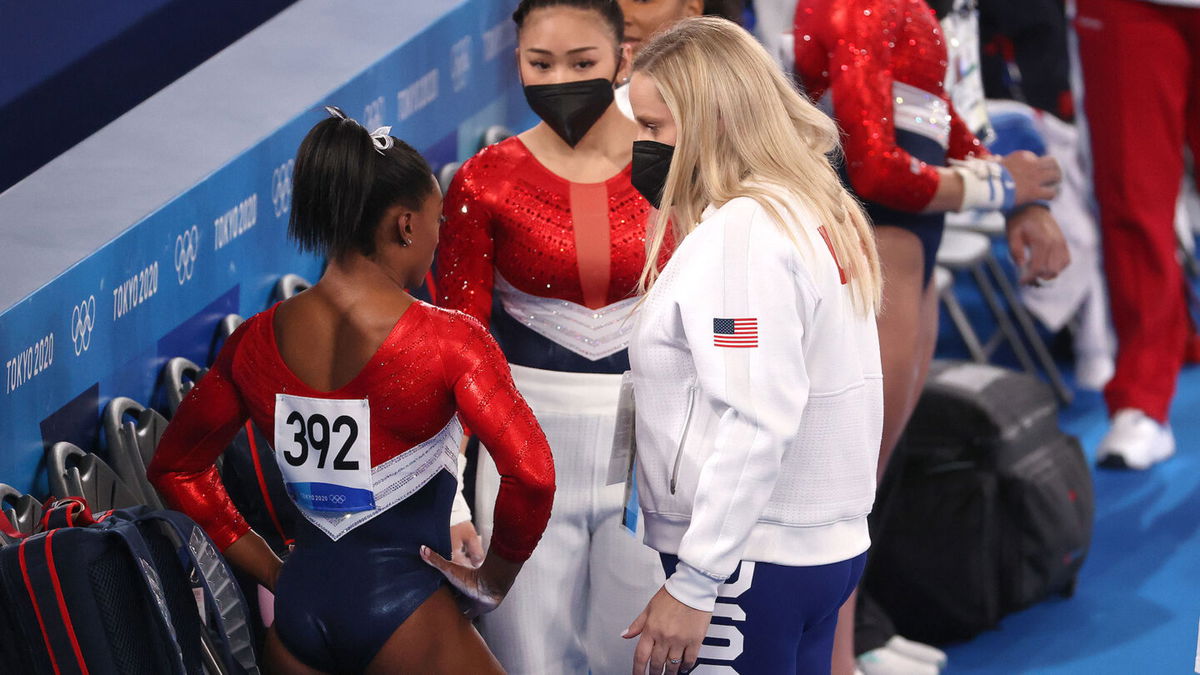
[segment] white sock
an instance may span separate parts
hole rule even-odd
[[[886,643],[885,648],[902,654],[912,659],[934,664],[940,668],[945,668],[947,661],[947,655],[941,650],[929,645],[909,640],[896,634]]]
[[[866,652],[857,658],[857,667],[866,675],[940,675],[940,668],[934,664],[914,659],[885,647]]]

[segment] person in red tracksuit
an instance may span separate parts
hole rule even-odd
[[[1200,154],[1200,0],[1078,0],[1075,22],[1084,82],[1084,107],[1090,130],[1095,182],[1113,319],[1118,341],[1115,375],[1104,390],[1112,424],[1097,453],[1101,464],[1143,470],[1172,456],[1176,447],[1167,416],[1178,376],[1184,362],[1200,358],[1200,340],[1188,315],[1186,283],[1175,255],[1178,243],[1173,225],[1178,195],[1184,171],[1184,143],[1190,144],[1194,158]]]

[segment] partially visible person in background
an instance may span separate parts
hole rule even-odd
[[[793,70],[794,54],[793,32],[797,0],[753,0],[755,23],[753,28],[755,35],[767,51],[789,75]]]
[[[704,0],[704,15],[718,16],[737,23],[742,23],[745,9],[746,0]]]
[[[1083,389],[1101,390],[1112,376],[1115,344],[1109,324],[1108,298],[1101,266],[1098,227],[1091,202],[1091,184],[1083,136],[1070,121],[1074,114],[1070,84],[1066,25],[1062,5],[1056,0],[931,0],[942,26],[949,58],[945,85],[956,111],[975,135],[985,141],[992,152],[1005,155],[1022,149],[1057,160],[1064,177],[1059,193],[1047,204],[1063,233],[1073,262],[1053,284],[1026,285],[1020,291],[1023,304],[1053,333],[1070,327],[1075,363],[1075,384]],[[972,212],[948,214],[947,223],[976,227],[995,214]]]
[[[881,476],[921,393],[937,336],[937,294],[931,279],[947,211],[1004,210],[1010,250],[1024,283],[1055,278],[1070,260],[1061,232],[1042,200],[1052,199],[1061,176],[1055,161],[1022,151],[999,158],[991,156],[958,114],[944,85],[948,78],[948,54],[939,22],[956,4],[951,0],[939,0],[937,13],[923,0],[800,0],[795,13],[795,73],[811,98],[829,109],[844,134],[844,179],[863,201],[874,224],[884,276],[883,309],[878,320],[884,377],[885,414],[879,468]],[[882,638],[878,645],[853,644],[854,600],[844,607],[832,666],[838,675],[849,675],[855,671],[855,653],[863,654],[863,669],[880,673],[937,673],[945,659],[941,653]]]
[[[1070,77],[1070,59],[1068,54],[1067,23],[1062,0],[978,0],[982,74],[986,93],[989,99],[1015,100],[1052,114],[1064,121],[1071,122],[1075,114]]]
[[[1063,121],[1055,115],[1013,100],[989,100],[986,107],[997,137],[989,146],[994,152],[1005,153],[1021,149],[1056,158],[1063,173],[1059,194],[1050,201],[1050,210],[1062,229],[1072,262],[1052,284],[1028,285],[1020,288],[1021,303],[1051,332],[1069,330],[1074,361],[1075,385],[1082,390],[1101,391],[1111,378],[1114,370],[1115,343],[1109,318],[1109,301],[1103,271],[1099,229],[1092,197],[1091,175],[1086,166],[1086,137],[1076,125]],[[952,214],[947,219],[974,219],[976,214]]]
[[[635,57],[652,37],[682,19],[703,14],[719,16],[740,23],[744,0],[618,0],[625,18],[625,44],[629,45]],[[622,112],[632,120],[633,115],[629,100],[628,80],[626,79],[616,91],[617,104]]]
[[[984,113],[993,131],[986,132],[989,148],[999,155],[1022,149],[1054,157],[1064,174],[1060,192],[1049,204],[1066,240],[1072,262],[1053,285],[1024,286],[1021,290],[1021,301],[1051,332],[1069,328],[1075,363],[1075,384],[1082,389],[1101,390],[1112,376],[1116,345],[1109,322],[1109,303],[1100,256],[1098,222],[1093,212],[1091,172],[1087,168],[1086,136],[1073,124],[1075,108],[1067,43],[1067,20],[1060,0],[956,0],[942,23],[950,58],[947,88],[952,90],[956,74],[967,70],[973,60],[987,101]],[[947,222],[975,227],[990,214],[968,213],[948,215]],[[964,26],[978,12],[978,28],[973,35],[955,35],[955,25]],[[951,96],[957,110],[965,112],[959,96]]]
[[[1200,340],[1188,310],[1188,287],[1176,255],[1179,243],[1174,225],[1187,145],[1194,156],[1200,156],[1200,0],[1078,0],[1075,20],[1084,85],[1084,108],[1090,130],[1095,193],[1099,205],[1104,257],[1117,342],[1116,372],[1104,391],[1112,425],[1098,448],[1098,461],[1104,465],[1144,470],[1170,457],[1176,449],[1168,419],[1178,375],[1185,362],[1200,360]]]

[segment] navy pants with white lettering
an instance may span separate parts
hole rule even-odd
[[[694,674],[699,675],[720,673],[826,675],[830,672],[832,647],[839,609],[857,585],[864,568],[866,553],[852,559],[822,566],[796,567],[744,560],[727,582],[721,585],[712,619]],[[674,572],[678,561],[674,555],[662,554],[663,567],[668,577]]]

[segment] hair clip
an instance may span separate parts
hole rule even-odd
[[[323,107],[327,113],[332,116],[344,120],[348,119],[344,113],[336,107],[327,105]]]
[[[394,143],[394,138],[390,135],[391,125],[378,128],[370,134],[373,143],[377,152],[383,155],[385,151],[393,147]]]

